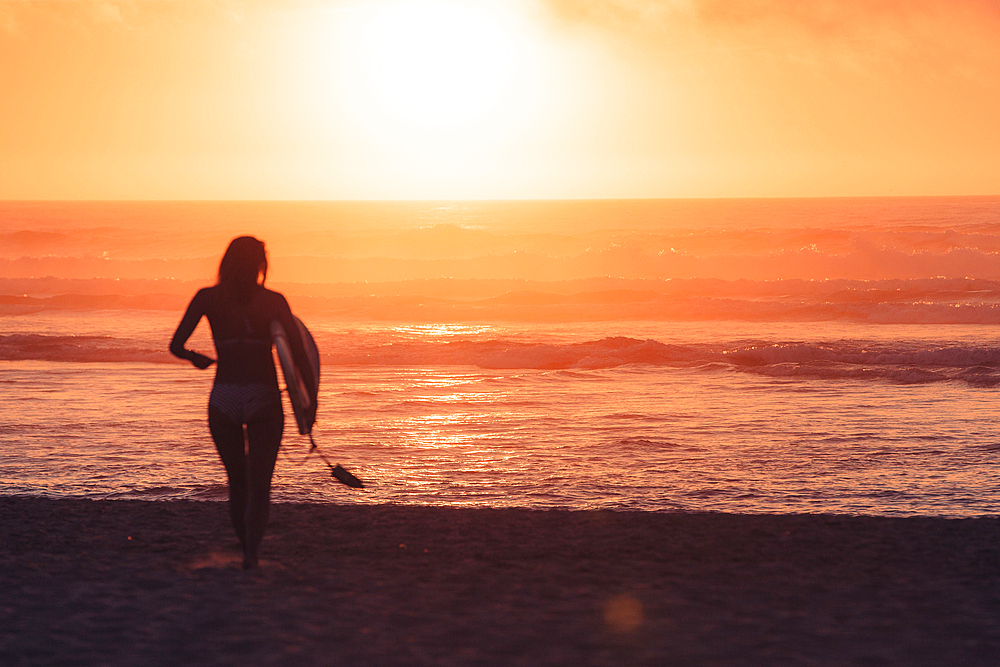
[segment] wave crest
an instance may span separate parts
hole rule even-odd
[[[1000,349],[975,345],[937,345],[909,342],[894,344],[880,342],[842,341],[818,343],[769,341],[680,345],[620,336],[576,343],[535,343],[497,338],[443,342],[407,341],[393,343],[356,341],[350,348],[328,349],[322,359],[324,365],[342,366],[357,365],[408,367],[433,366],[472,366],[501,370],[525,369],[587,371],[625,367],[654,368],[696,368],[711,372],[743,372],[779,378],[800,378],[886,381],[905,384],[921,384],[952,380],[985,387],[1000,385]],[[70,336],[35,334],[0,335],[0,359],[72,362],[177,362],[166,350],[154,349],[146,342],[108,336]]]

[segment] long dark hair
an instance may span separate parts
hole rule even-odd
[[[218,274],[218,283],[227,297],[242,302],[249,301],[254,289],[258,284],[257,279],[261,277],[260,286],[265,283],[267,271],[267,259],[264,243],[252,236],[241,236],[231,241],[220,263]]]

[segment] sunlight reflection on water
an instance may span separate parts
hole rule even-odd
[[[995,514],[1000,500],[993,392],[958,383],[915,384],[768,376],[717,369],[628,365],[598,370],[489,370],[476,367],[325,366],[315,438],[322,451],[369,483],[371,490],[359,493],[335,484],[288,420],[274,483],[275,500],[351,503],[383,503],[757,512],[838,512],[895,515],[929,514],[953,516]],[[225,499],[225,478],[204,422],[211,375],[178,365],[10,361],[3,372],[6,390],[0,397],[0,493],[84,497]]]

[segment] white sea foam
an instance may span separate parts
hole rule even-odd
[[[941,340],[869,341],[852,339],[828,341],[699,341],[680,344],[621,336],[570,342],[533,342],[524,329],[516,336],[492,337],[481,331],[467,338],[454,334],[442,341],[431,335],[415,341],[412,336],[400,336],[397,327],[389,325],[362,334],[353,329],[317,331],[323,366],[376,366],[405,368],[471,366],[487,369],[604,369],[630,365],[673,368],[697,367],[716,372],[743,371],[776,376],[809,376],[819,379],[887,380],[894,382],[920,383],[950,380],[988,386],[1000,383],[1000,347],[973,343],[948,343]],[[66,362],[177,363],[162,344],[169,332],[162,331],[163,341],[105,335],[0,334],[0,359]]]

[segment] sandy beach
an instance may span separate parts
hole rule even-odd
[[[259,571],[242,572],[223,503],[60,500],[2,497],[0,509],[0,665],[190,664],[495,665],[775,665],[991,665],[1000,659],[1000,519],[964,519],[545,511],[384,506],[275,505]]]

